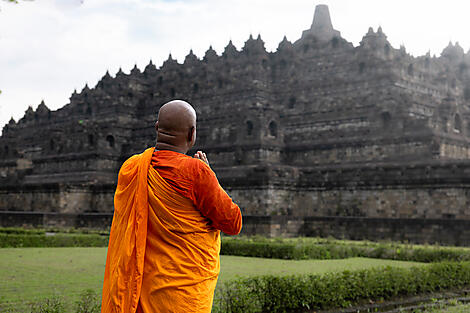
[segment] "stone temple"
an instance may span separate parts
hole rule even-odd
[[[432,222],[431,229],[462,229],[456,236],[470,242],[470,234],[465,231],[470,223],[470,52],[465,53],[458,43],[448,45],[438,58],[429,54],[413,58],[402,46],[398,49],[391,46],[381,28],[368,30],[357,48],[333,28],[327,6],[316,6],[312,26],[293,44],[284,37],[275,52],[266,52],[262,38],[250,36],[240,51],[230,41],[220,56],[210,47],[201,60],[190,51],[182,65],[170,57],[158,69],[151,61],[142,72],[135,66],[128,75],[120,71],[113,77],[107,72],[94,88],[85,87],[71,95],[70,102],[60,109],[51,112],[43,102],[34,110],[30,107],[18,122],[12,120],[4,127],[0,143],[0,212],[111,213],[118,170],[125,159],[155,143],[154,125],[159,106],[172,99],[184,99],[193,104],[198,114],[198,140],[196,149],[203,149],[208,155],[221,183],[241,207],[248,225],[255,216],[255,224],[267,219],[284,221],[270,225],[269,232],[312,234],[332,234],[326,224],[334,220],[335,228],[354,220],[365,228],[384,223],[403,235],[399,227]]]

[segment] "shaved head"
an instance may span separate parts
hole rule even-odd
[[[156,148],[160,150],[170,150],[185,153],[194,145],[196,137],[196,113],[193,107],[187,102],[180,100],[173,100],[163,105],[160,109],[158,115],[158,119],[156,123],[157,139]]]

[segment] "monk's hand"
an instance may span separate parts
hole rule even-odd
[[[194,154],[194,158],[195,158],[199,159],[203,161],[208,165],[209,165],[209,162],[205,153],[201,151],[197,151],[195,155]]]

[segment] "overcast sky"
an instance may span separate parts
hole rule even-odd
[[[401,0],[389,1],[367,0],[326,0],[322,1],[300,0],[75,0],[45,0],[21,1],[15,5],[0,0],[0,129],[12,117],[16,120],[22,117],[29,105],[35,109],[42,99],[49,108],[55,110],[68,103],[68,98],[74,89],[81,90],[86,82],[92,88],[108,69],[113,77],[120,67],[127,73],[136,64],[142,71],[151,59],[158,68],[170,53],[181,63],[191,48],[200,59],[211,45],[220,55],[230,38],[239,50],[252,33],[255,37],[260,33],[268,51],[275,51],[284,34],[292,42],[299,39],[303,30],[311,27],[315,4],[328,4],[334,28],[341,32],[342,37],[357,46],[369,27],[376,29],[380,25],[393,47],[397,48],[403,44],[408,52],[416,56],[424,54],[428,51],[439,56],[442,50],[450,41],[459,43],[467,53],[470,47],[470,20],[468,16],[470,1],[456,0],[439,1],[431,0]]]

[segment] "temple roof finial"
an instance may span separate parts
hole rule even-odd
[[[303,32],[302,37],[303,38],[307,37],[312,36],[322,41],[326,41],[330,40],[335,37],[340,37],[340,32],[334,29],[332,25],[329,10],[327,5],[321,4],[322,5],[317,5],[315,9],[314,18],[310,29]]]
[[[315,10],[314,17],[312,24],[311,29],[319,28],[332,29],[333,27],[331,21],[329,10],[327,5],[326,5],[321,4],[316,6]]]

